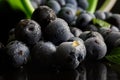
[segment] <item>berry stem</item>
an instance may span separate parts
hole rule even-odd
[[[98,0],[88,0],[89,6],[87,10],[88,12],[93,13],[95,12],[98,2]]]
[[[34,10],[34,9],[31,3],[30,4],[30,0],[21,0],[21,4],[22,2],[24,9],[27,11],[25,11],[27,15],[28,18],[30,18]]]
[[[102,11],[110,11],[116,2],[118,0],[105,0],[103,4],[100,8],[99,10]]]

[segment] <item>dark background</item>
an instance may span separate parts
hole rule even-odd
[[[111,12],[116,13],[120,13],[120,0],[117,0],[116,4],[115,5],[112,9]]]

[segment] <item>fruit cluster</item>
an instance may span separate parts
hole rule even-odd
[[[7,64],[8,65],[13,67],[18,68],[25,65],[25,64],[29,63],[36,66],[36,65],[43,68],[54,67],[66,69],[74,69],[78,67],[81,62],[86,61],[95,61],[103,59],[106,55],[110,53],[113,48],[118,47],[119,47],[120,41],[120,35],[119,28],[120,30],[120,25],[119,18],[120,20],[120,15],[108,12],[97,11],[93,14],[86,11],[88,4],[86,0],[77,0],[78,2],[74,0],[50,0],[44,5],[38,6],[34,11],[31,17],[31,19],[21,19],[17,25],[13,28],[10,30],[9,35],[8,43],[6,45],[0,44],[0,62],[5,65]]]

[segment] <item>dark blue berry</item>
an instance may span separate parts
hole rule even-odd
[[[54,55],[56,51],[56,47],[55,46],[52,42],[47,42],[41,41],[37,43],[32,49],[31,53],[31,57],[34,63],[32,64],[38,65],[38,66],[43,68],[44,67],[45,68],[52,67],[54,62],[53,55]]]
[[[32,14],[31,19],[35,20],[37,22],[41,25],[42,29],[43,29],[52,21],[56,19],[56,15],[54,11],[55,10],[53,10],[49,7],[45,5],[41,6],[38,6],[40,7],[36,8]]]
[[[54,9],[54,11],[56,14],[60,11],[61,7],[59,3],[58,2],[54,0],[51,0],[47,2],[46,5],[49,6],[53,11]]]
[[[28,61],[30,56],[30,52],[28,47],[26,46],[27,45],[22,42],[16,40],[14,41],[9,42],[6,46],[6,53],[8,54],[11,61],[9,61],[11,66],[19,68],[20,67],[25,65]]]
[[[75,10],[69,7],[62,7],[57,16],[60,18],[64,19],[69,25],[75,20],[75,14],[73,10]]]
[[[85,45],[87,52],[86,59],[89,60],[94,60],[92,61],[96,60],[99,60],[103,58],[103,56],[104,58],[107,52],[107,48],[106,43],[102,40],[98,38],[94,37],[90,38],[89,37],[86,41],[85,39]]]
[[[56,45],[58,45],[63,42],[67,41],[69,38],[73,37],[73,35],[70,31],[70,29],[66,21],[60,18],[57,18],[57,19],[53,21],[50,23],[49,24],[45,29],[45,36],[44,37],[46,38],[44,39],[52,42]]]
[[[42,35],[41,28],[41,27],[36,21],[28,19],[22,19],[18,24],[15,29],[15,37],[16,39],[24,42],[29,46],[30,46],[30,47],[38,42],[41,38],[41,33]]]
[[[65,69],[73,69],[77,68],[80,63],[85,59],[86,54],[86,50],[83,40],[79,40],[79,41],[68,42],[64,42],[59,45],[56,51],[55,57],[56,59],[56,64],[62,68]]]

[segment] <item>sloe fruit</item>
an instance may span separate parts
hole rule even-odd
[[[41,38],[42,32],[41,31],[41,27],[36,21],[29,19],[24,19],[20,20],[20,21],[16,27],[15,30],[15,37],[16,39],[26,43],[27,45],[31,47],[33,45],[37,43]]]
[[[11,62],[10,65],[11,66],[16,67],[14,68],[19,68],[27,63],[29,59],[30,55],[30,51],[28,47],[26,46],[27,45],[22,42],[16,40],[14,41],[9,42],[6,46],[6,52],[9,56],[10,60],[9,62]]]
[[[33,64],[35,63],[36,64],[40,67],[49,68],[47,67],[52,67],[54,60],[53,62],[54,58],[53,60],[53,54],[55,54],[56,50],[56,49],[55,45],[51,42],[47,42],[41,41],[37,43],[32,49],[31,53],[31,57],[34,63]]]
[[[85,41],[86,50],[87,50],[86,60],[99,60],[103,58],[106,54],[107,52],[107,48],[106,43],[102,40],[98,38],[94,37],[90,38],[86,40]]]
[[[56,51],[55,57],[56,59],[56,64],[59,64],[57,65],[64,69],[73,69],[77,68],[80,63],[85,59],[86,53],[86,49],[84,44],[82,40],[82,42],[80,41],[75,41],[71,42],[64,42],[59,45]]]
[[[56,15],[54,11],[49,7],[45,5],[41,6],[38,6],[40,7],[36,8],[32,14],[31,19],[32,19],[39,23],[39,26],[40,24],[43,30],[51,21],[52,21],[56,19]]]
[[[45,29],[45,40],[51,41],[52,42],[56,45],[58,45],[63,42],[67,41],[69,38],[73,37],[73,35],[70,31],[70,29],[66,21],[60,18],[57,18],[57,19],[53,21],[50,23],[49,24]]]

